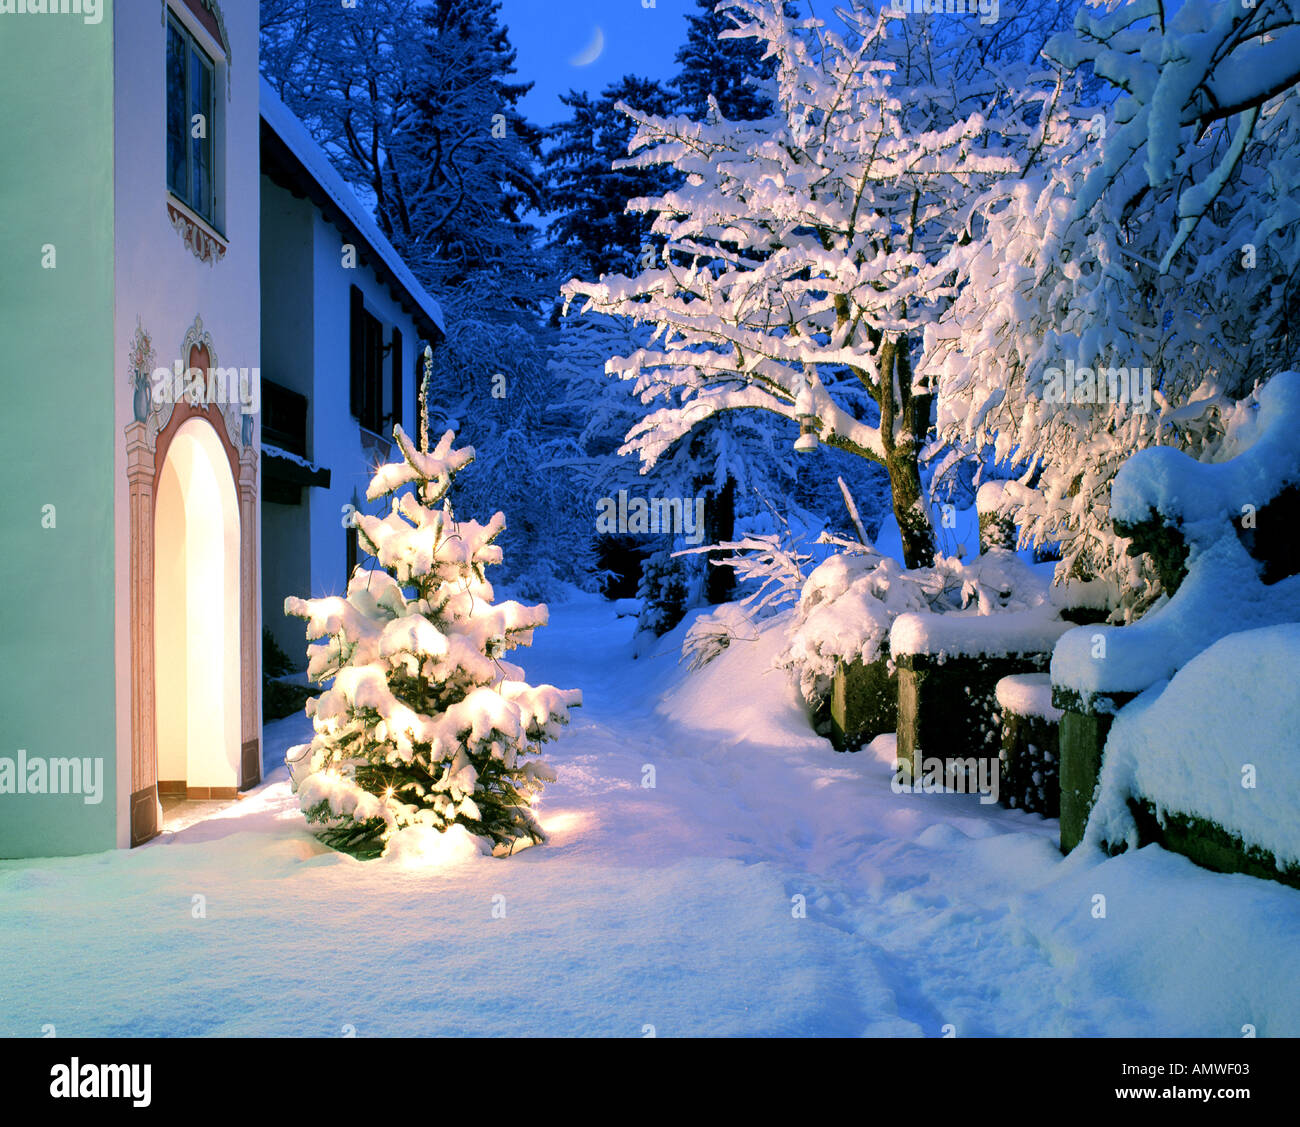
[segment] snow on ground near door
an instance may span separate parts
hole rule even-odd
[[[265,786],[225,812],[134,851],[37,862],[0,862],[0,1035],[37,1035],[47,1023],[60,1035],[301,1034],[581,1034],[788,1034],[957,1035],[1179,1035],[1300,1035],[1300,892],[1248,877],[1211,874],[1154,847],[1114,859],[1056,853],[1056,822],[980,804],[975,796],[892,794],[889,767],[871,754],[838,755],[811,733],[782,675],[764,672],[778,644],[772,631],[733,648],[701,673],[687,677],[673,650],[684,626],[665,639],[665,656],[629,660],[632,619],[616,620],[609,604],[585,598],[557,607],[523,663],[533,679],[584,689],[587,703],[549,757],[561,774],[541,805],[554,842],[504,861],[479,857],[439,873],[352,860],[322,849],[306,831],[280,769]],[[268,726],[268,761],[308,731],[301,717]],[[806,898],[807,918],[793,917],[794,896]],[[656,788],[642,787],[644,766],[654,767]],[[1093,918],[1095,895],[1105,898],[1105,918]]]

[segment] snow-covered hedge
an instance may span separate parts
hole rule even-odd
[[[1107,741],[1097,802],[1088,825],[1086,839],[1096,844],[1139,844],[1137,828],[1127,802],[1131,797],[1150,801],[1161,819],[1171,813],[1210,821],[1246,844],[1269,852],[1279,864],[1300,865],[1300,694],[1296,690],[1296,670],[1300,668],[1300,623],[1290,623],[1229,634],[1189,661],[1170,681],[1155,684],[1119,711]]]

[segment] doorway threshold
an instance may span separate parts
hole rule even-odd
[[[203,820],[212,815],[230,808],[242,800],[243,794],[230,798],[204,799],[189,798],[182,794],[160,794],[160,800],[163,814],[162,821],[162,833],[166,834],[179,832]]]

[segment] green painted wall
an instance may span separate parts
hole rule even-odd
[[[102,22],[90,26],[78,15],[0,14],[0,394],[0,529],[0,761],[25,749],[29,757],[86,756],[103,758],[103,801],[89,806],[81,796],[0,796],[0,857],[81,853],[113,848],[116,842],[114,612],[114,418],[113,153],[113,0],[102,0]],[[43,245],[55,247],[56,268],[42,268]],[[45,505],[54,505],[55,528],[42,528]]]

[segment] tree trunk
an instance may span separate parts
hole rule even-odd
[[[734,540],[735,510],[735,480],[729,475],[720,491],[706,493],[705,516],[705,543],[716,543]],[[705,598],[710,605],[726,603],[731,599],[736,585],[736,575],[734,569],[728,566],[715,565],[712,561],[728,558],[730,552],[708,552],[706,557]]]
[[[934,564],[935,546],[934,535],[925,505],[916,454],[914,448],[910,458],[902,456],[902,452],[890,458],[886,466],[890,481],[894,514],[899,528],[905,566],[909,568],[929,567]]]
[[[886,455],[885,466],[890,478],[893,509],[899,529],[905,566],[910,568],[933,566],[935,551],[934,534],[923,495],[919,469],[919,457],[929,425],[931,396],[923,394],[914,394],[907,339],[901,334],[898,338],[883,338],[879,345],[880,380],[876,390],[881,417],[880,431]]]

